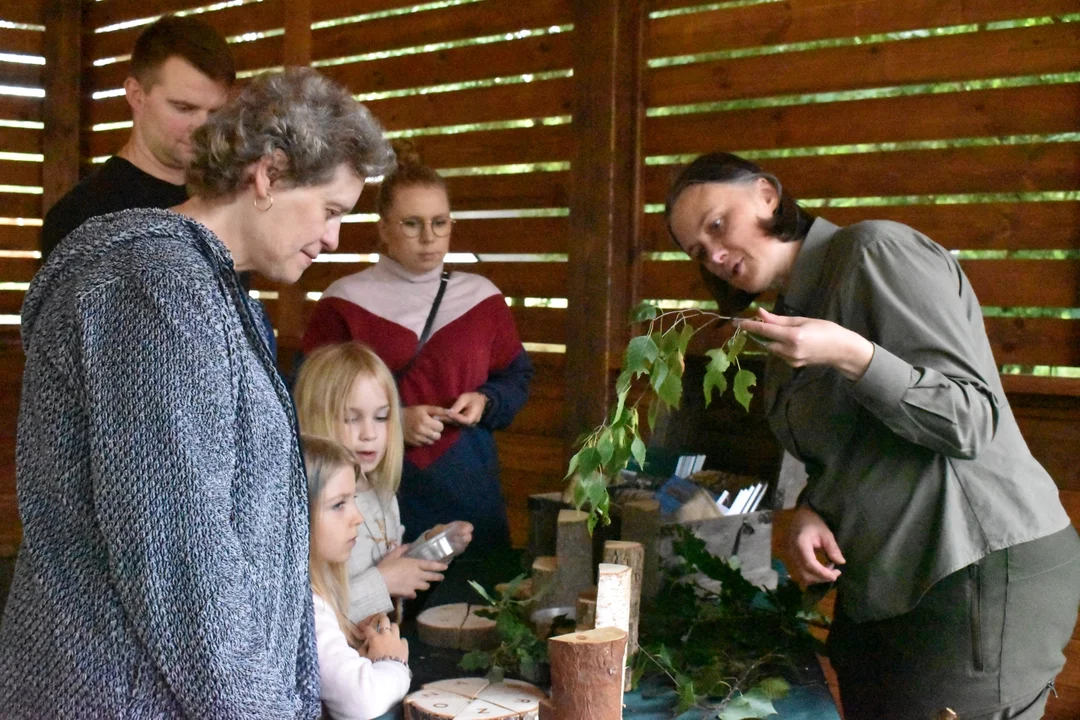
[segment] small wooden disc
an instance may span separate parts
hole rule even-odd
[[[546,696],[539,688],[528,683],[512,680],[491,684],[479,677],[442,680],[427,684],[420,690],[404,698],[405,720],[536,720],[539,709],[539,701]]]

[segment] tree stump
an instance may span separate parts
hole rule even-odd
[[[636,655],[638,648],[638,633],[640,613],[641,594],[644,570],[644,548],[640,543],[625,541],[607,541],[604,546],[604,563],[628,566],[631,572],[631,582],[628,633],[628,657],[632,658]]]
[[[556,546],[557,565],[554,592],[547,602],[541,602],[542,606],[567,607],[574,607],[579,593],[593,586],[594,571],[593,567],[592,540],[588,530],[588,513],[576,510],[563,510],[559,512]]]
[[[619,720],[622,716],[623,666],[626,649],[626,632],[617,628],[609,627],[563,635],[549,640],[549,654],[551,667],[552,689],[550,707],[554,712],[548,713],[549,707],[543,707],[544,716],[556,720]]]
[[[498,645],[499,637],[495,621],[475,614],[479,610],[490,609],[489,606],[457,603],[428,608],[417,617],[417,629],[420,640],[426,644],[436,647],[460,650],[491,649]]]
[[[460,678],[429,683],[403,700],[405,720],[535,720],[538,713],[538,703],[546,696],[539,688],[524,682],[513,680],[490,684],[482,678]]]
[[[641,590],[641,597],[647,600],[655,597],[660,585],[660,569],[658,543],[660,531],[660,506],[656,500],[636,500],[621,504],[622,520],[621,540],[641,543],[644,550],[644,561]]]
[[[556,556],[542,556],[536,558],[533,562],[529,581],[534,591],[534,606],[539,607],[544,607],[552,605],[551,600],[555,592],[556,577],[558,562]]]
[[[632,583],[632,573],[630,567],[602,562],[599,566],[595,628],[614,627],[624,631],[629,637],[629,629]],[[627,659],[624,655],[622,666],[622,687],[625,689],[630,677],[626,673]]]
[[[576,631],[590,630],[595,628],[595,620],[597,593],[597,588],[593,587],[588,590],[579,593],[577,602],[576,621]]]

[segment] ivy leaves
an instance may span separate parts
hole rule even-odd
[[[722,316],[695,309],[662,312],[651,303],[641,303],[631,311],[631,323],[648,323],[646,332],[631,339],[624,354],[622,370],[616,381],[616,405],[606,423],[580,439],[580,450],[571,458],[566,478],[571,479],[574,506],[590,510],[589,531],[593,531],[597,523],[609,524],[610,502],[606,486],[633,460],[643,469],[646,458],[646,447],[639,428],[639,404],[646,402],[648,428],[654,429],[661,410],[678,408],[682,397],[686,353],[693,336]],[[711,402],[714,389],[722,395],[731,386],[735,399],[748,411],[756,378],[752,372],[741,368],[738,359],[746,344],[746,334],[737,329],[723,347],[708,351],[710,362],[705,372],[704,387],[706,406]],[[643,379],[645,383],[644,391],[632,402],[631,395],[637,381]],[[737,369],[729,382],[728,375],[732,365]]]
[[[506,674],[532,675],[539,665],[548,661],[546,638],[538,638],[533,630],[526,612],[527,600],[517,600],[520,588],[525,579],[525,575],[520,575],[499,592],[498,598],[494,597],[478,583],[470,580],[468,584],[493,607],[489,610],[480,610],[477,614],[495,621],[501,644],[493,651],[474,650],[465,654],[458,665],[466,671],[487,670],[487,677],[490,682],[501,682]]]

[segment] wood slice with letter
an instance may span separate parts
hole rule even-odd
[[[427,684],[420,690],[406,697],[404,701],[404,713],[406,720],[537,720],[540,701],[547,696],[538,688],[522,681],[509,680],[499,683],[490,683],[480,678],[459,678],[439,681]]]

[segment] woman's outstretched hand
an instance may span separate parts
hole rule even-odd
[[[793,565],[789,570],[792,577],[803,586],[819,583],[835,581],[841,574],[840,570],[826,565],[817,557],[820,550],[831,564],[841,565],[846,562],[836,542],[834,535],[822,517],[803,504],[797,510],[789,530],[788,546]]]
[[[867,339],[831,321],[802,317],[777,315],[759,308],[755,317],[737,321],[738,327],[752,334],[757,342],[793,367],[812,365],[829,365],[835,368],[850,380],[858,380],[866,372],[874,353],[874,345]]]

